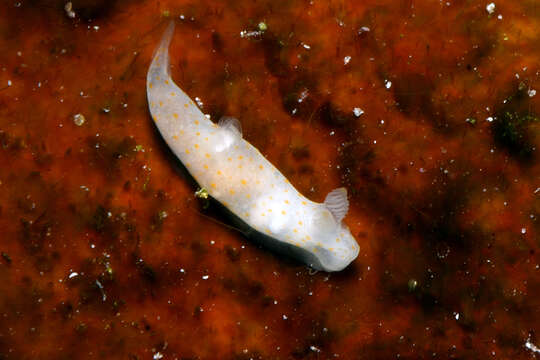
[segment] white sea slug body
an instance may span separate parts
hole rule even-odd
[[[168,48],[175,29],[172,22],[164,35],[151,63],[147,76],[147,96],[152,117],[164,139],[201,187],[249,226],[261,234],[270,247],[277,247],[304,262],[315,269],[327,271],[338,271],[343,269],[358,256],[359,247],[346,225],[342,221],[348,210],[347,191],[342,187],[329,193],[324,203],[312,202],[299,193],[279,171],[254,147],[243,139],[238,120],[224,117],[217,125],[208,119],[193,102],[173,81],[170,76]]]

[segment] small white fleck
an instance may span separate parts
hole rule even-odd
[[[300,96],[297,101],[299,102],[297,103],[302,103],[307,97],[309,93],[310,92],[306,89],[305,89],[301,92]]]
[[[85,116],[79,113],[73,116],[73,122],[78,126],[82,126],[85,122]]]
[[[383,81],[385,82],[385,85],[386,89],[390,89],[392,85],[392,82],[388,80]]]
[[[331,136],[335,135],[335,133],[336,132],[332,131],[328,134]]]
[[[203,106],[203,102],[202,101],[199,97],[195,97],[195,100],[198,106],[201,107]]]
[[[350,62],[351,58],[351,56],[345,56],[344,59],[344,65],[346,65]]]
[[[353,113],[356,117],[360,117],[363,113],[364,115],[364,110],[360,109],[362,108],[356,107],[353,109]]]
[[[179,273],[185,273],[185,271],[182,267],[179,271],[181,272]]]
[[[74,11],[73,10],[72,2],[67,2],[64,7],[66,14],[69,18],[75,18],[76,15]]]
[[[492,14],[495,10],[495,3],[489,3],[486,7],[486,11],[490,14]]]
[[[454,313],[454,316],[456,320],[459,320],[460,314],[458,313]]]
[[[303,47],[308,50],[312,48],[307,44],[303,44]]]
[[[527,339],[525,345],[526,348],[535,353],[539,353],[540,355],[540,348],[539,348],[534,344],[529,340],[531,339]]]
[[[500,20],[504,19],[502,18],[504,17],[500,14],[496,17]]]
[[[486,120],[488,122],[492,122],[494,120],[493,117],[489,116],[491,117],[487,117]]]
[[[370,28],[365,26],[363,26],[358,30],[358,34],[361,34],[365,32],[369,32],[370,30]]]
[[[289,318],[285,315],[282,316],[283,320],[287,320]]]
[[[521,231],[522,234],[525,234],[527,230],[525,229],[527,228],[522,228]]]
[[[158,352],[154,354],[153,357],[154,360],[159,360],[163,358],[163,354],[162,354],[159,352]]]
[[[536,90],[534,89],[529,89],[528,92],[529,97],[531,97],[531,98],[535,96],[536,94]]]
[[[259,31],[250,31],[244,30],[240,32],[240,37],[243,38],[255,37],[259,36],[263,34],[263,32]]]
[[[310,350],[314,352],[318,352],[317,353],[321,351],[321,350],[316,347],[312,345],[311,347],[310,345]]]
[[[203,280],[207,280],[209,277],[209,275],[203,275],[202,278]]]
[[[69,274],[68,278],[71,279],[79,275],[77,272],[73,272]]]
[[[12,86],[12,81],[10,80],[8,80],[7,83],[8,86]]]

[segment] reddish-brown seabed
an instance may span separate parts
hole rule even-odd
[[[73,19],[61,0],[8,0],[0,3],[0,359],[511,359],[530,359],[540,356],[540,120],[540,66],[540,5],[536,0],[483,2],[459,0],[297,1],[72,1]],[[359,256],[344,272],[313,274],[303,265],[258,247],[231,227],[226,215],[212,202],[209,207],[194,197],[195,187],[163,141],[149,117],[144,79],[153,52],[170,18],[178,24],[171,47],[172,77],[191,97],[199,97],[213,120],[227,114],[241,119],[245,138],[260,150],[306,196],[320,202],[332,188],[347,186],[352,204],[346,222],[362,248]],[[83,114],[85,122],[74,123],[74,114]]]

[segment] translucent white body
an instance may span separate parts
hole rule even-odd
[[[359,246],[342,220],[348,209],[345,189],[338,189],[331,192],[324,203],[312,202],[299,193],[281,173],[254,147],[242,138],[237,120],[230,118],[225,119],[216,124],[206,118],[194,103],[170,78],[168,48],[175,28],[171,23],[155,53],[147,75],[147,94],[151,115],[166,142],[199,184],[212,196],[252,228],[276,241],[290,245],[285,247],[293,250],[290,255],[297,257],[315,269],[327,271],[340,271],[358,256]]]

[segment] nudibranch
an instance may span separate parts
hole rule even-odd
[[[316,269],[330,272],[344,270],[359,254],[359,246],[343,221],[349,207],[346,188],[339,188],[330,192],[323,203],[316,203],[304,197],[291,184],[260,152],[242,137],[240,123],[235,118],[225,117],[216,124],[206,117],[192,100],[173,82],[170,73],[168,48],[174,32],[172,21],[162,38],[153,58],[147,74],[147,97],[151,115],[164,140],[201,187],[253,230],[253,234],[260,235],[270,248],[276,248]]]

